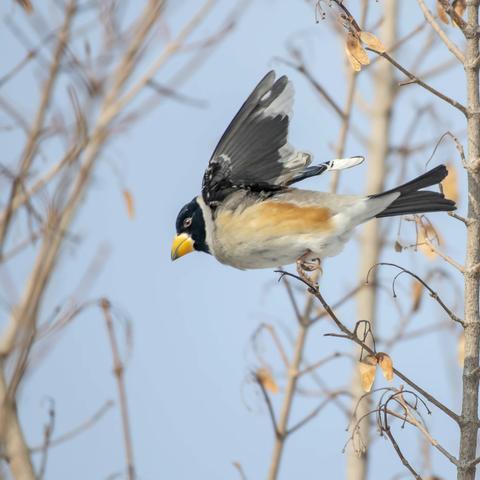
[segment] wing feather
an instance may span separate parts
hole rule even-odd
[[[288,141],[289,124],[292,114],[294,95],[293,86],[285,75],[275,80],[275,71],[270,71],[256,86],[226,129],[214,151],[204,175],[202,187],[202,195],[205,202],[213,208],[236,190],[241,189],[258,192],[268,195],[276,191],[287,189],[291,184],[334,168],[334,161],[338,168],[344,168],[360,162],[352,163],[351,159],[340,159],[315,166],[310,166],[312,158],[310,154],[296,150]]]

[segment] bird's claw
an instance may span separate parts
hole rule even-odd
[[[303,256],[298,259],[296,263],[297,267],[297,272],[300,277],[304,281],[314,290],[318,289],[318,285],[317,281],[318,277],[323,274],[323,270],[321,266],[321,261],[319,258],[309,259],[305,258],[305,256]],[[309,275],[305,272],[314,272],[312,275]],[[316,276],[315,272],[318,272]]]

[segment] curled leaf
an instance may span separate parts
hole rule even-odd
[[[440,245],[444,242],[443,241],[440,235],[431,223],[425,225],[423,224],[419,225],[417,244],[418,250],[422,252],[426,257],[432,260],[436,258],[436,254],[434,250],[429,246],[427,240],[428,240],[432,243],[434,242]]]
[[[413,279],[411,295],[412,297],[412,312],[417,312],[420,307],[421,302],[422,298],[423,289],[424,289],[423,285],[419,282]]]
[[[365,392],[370,392],[375,379],[376,367],[378,361],[375,355],[368,355],[358,362],[358,368],[360,376],[362,388]]]
[[[20,4],[23,9],[29,14],[30,14],[33,12],[33,8],[32,4],[30,0],[16,0],[18,4]]]
[[[129,218],[129,219],[133,219],[135,217],[135,213],[134,202],[133,196],[130,191],[125,189],[123,192],[124,201],[126,206],[127,214]]]
[[[384,46],[380,40],[375,35],[370,32],[365,31],[361,31],[359,34],[361,42],[362,42],[370,48],[380,53],[384,53],[386,50]]]
[[[449,23],[449,18],[442,4],[437,0],[436,4],[437,8],[437,11],[439,19],[444,23],[448,25]]]
[[[456,13],[461,17],[463,17],[464,14],[466,9],[466,0],[456,0],[453,2],[453,6],[455,13]]]
[[[457,171],[451,163],[447,165],[448,170],[448,174],[446,178],[441,182],[444,194],[447,198],[456,202],[457,202],[459,198],[458,179]]]
[[[266,390],[274,394],[279,393],[279,388],[271,372],[268,368],[263,367],[258,369],[255,373],[257,379],[263,386]]]
[[[391,381],[393,378],[393,363],[391,358],[388,354],[383,352],[380,352],[376,354],[376,358],[381,369],[384,377],[387,381]]]
[[[399,253],[403,251],[403,247],[399,241],[397,239],[394,244],[394,250]]]
[[[361,71],[361,66],[360,62],[357,61],[355,57],[352,56],[352,55],[346,47],[346,54],[349,61],[354,71],[357,72]]]

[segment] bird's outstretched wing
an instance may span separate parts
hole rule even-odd
[[[290,184],[335,168],[334,161],[311,167],[311,154],[296,151],[288,142],[287,138],[293,103],[293,86],[285,75],[275,80],[275,71],[270,71],[258,84],[244,103],[225,131],[213,153],[203,178],[202,195],[206,203],[214,207],[235,190],[242,189],[260,192],[273,192],[287,188]],[[348,159],[349,166],[353,166],[352,159]],[[336,160],[338,166],[344,159]]]

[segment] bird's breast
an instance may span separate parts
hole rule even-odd
[[[297,205],[289,202],[265,201],[251,205],[244,209],[226,210],[220,210],[217,214],[215,221],[214,249],[215,255],[221,262],[240,268],[263,268],[289,264],[294,262],[322,238],[328,237],[334,229],[331,210],[323,207]]]

